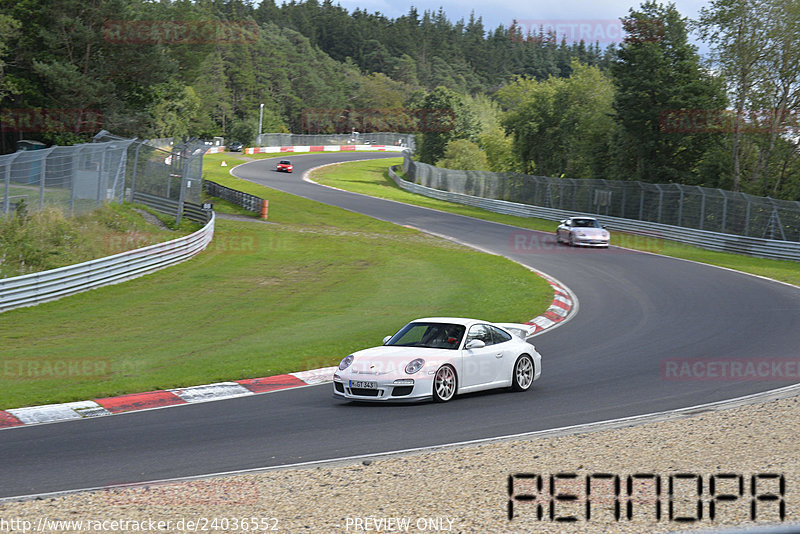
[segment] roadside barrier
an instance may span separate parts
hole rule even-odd
[[[203,228],[189,235],[168,241],[94,260],[46,271],[10,278],[0,279],[0,312],[53,300],[84,291],[129,280],[171,266],[189,259],[205,249],[213,237],[215,218],[213,212],[207,212],[207,222]]]
[[[503,214],[557,221],[574,216],[588,216],[596,218],[610,230],[675,241],[715,251],[730,252],[765,258],[785,260],[800,261],[800,242],[765,239],[674,226],[656,223],[544,207],[474,196],[431,188],[407,181],[396,174],[396,165],[389,169],[389,175],[401,189],[433,198],[472,206]]]

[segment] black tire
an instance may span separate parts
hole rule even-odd
[[[574,240],[574,236],[570,233],[569,241],[569,245],[570,247],[574,247],[575,245]]]
[[[512,373],[512,390],[520,392],[529,390],[534,380],[535,369],[533,360],[529,354],[522,354],[517,359],[514,365]]]
[[[433,398],[434,402],[447,402],[454,397],[457,389],[457,377],[455,371],[451,365],[444,365],[437,370],[433,380]]]

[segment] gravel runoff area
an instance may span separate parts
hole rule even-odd
[[[580,532],[615,533],[670,532],[698,529],[709,531],[740,524],[761,529],[767,524],[797,522],[800,490],[800,396],[783,397],[775,400],[699,413],[665,417],[660,421],[593,432],[511,440],[326,465],[78,493],[0,504],[0,531],[8,532],[16,520],[17,531],[74,532],[123,532],[136,531],[185,532],[475,532]],[[555,502],[555,517],[575,515],[579,520],[571,523],[551,521],[547,494],[551,475],[578,474],[578,479],[556,478],[557,493],[578,495],[575,502]],[[673,477],[673,517],[697,517],[696,475],[702,476],[702,520],[687,524],[669,519],[669,478],[682,473],[690,478]],[[716,521],[710,521],[710,475],[728,475],[715,478],[715,496],[742,495],[734,500],[716,500]],[[661,499],[657,499],[653,478],[632,478],[632,497],[627,496],[627,479],[634,474],[661,476]],[[780,479],[760,475],[773,474],[785,476],[785,522],[780,521]],[[514,475],[514,519],[508,520],[509,475]],[[753,474],[757,476],[756,522],[751,519]],[[591,477],[590,518],[586,520],[586,475]],[[536,486],[537,480],[518,477],[523,473],[543,475],[541,492]],[[80,527],[54,524],[57,520],[84,521]],[[620,478],[620,497],[615,500],[614,475]],[[614,520],[614,502],[620,502],[621,520]],[[661,503],[662,519],[655,521],[656,501]],[[628,502],[632,504],[633,520],[625,519]],[[523,501],[517,498],[527,494],[539,500]],[[537,503],[542,503],[542,519],[537,518]]]

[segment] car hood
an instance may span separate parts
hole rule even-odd
[[[411,361],[418,358],[425,359],[426,367],[430,364],[458,354],[457,350],[414,347],[392,346],[378,346],[353,353],[354,361],[345,371],[352,374],[379,375],[394,373],[404,373],[405,366]]]
[[[605,229],[595,228],[573,228],[573,231],[577,233],[582,233],[587,236],[598,237],[602,237],[607,235],[607,231]]]

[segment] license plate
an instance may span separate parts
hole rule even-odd
[[[357,381],[349,380],[350,388],[371,389],[377,389],[377,382],[371,381]]]

